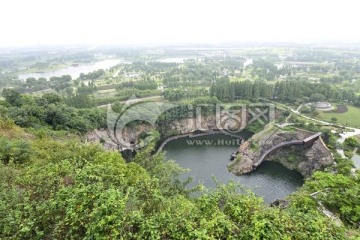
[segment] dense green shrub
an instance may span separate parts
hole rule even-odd
[[[10,162],[16,163],[17,164],[21,164],[25,163],[30,160],[31,150],[30,144],[28,141],[24,140],[15,140],[11,141],[5,138],[1,137],[0,138],[0,160],[3,164],[7,164]]]
[[[108,152],[95,145],[84,145],[74,141],[54,141],[47,139],[39,139],[34,142],[34,156],[35,162],[30,165],[19,168],[9,165],[0,165],[0,239],[185,239],[345,239],[345,229],[334,225],[316,210],[316,203],[302,196],[288,209],[271,208],[266,206],[260,198],[249,192],[242,190],[236,185],[231,183],[227,186],[220,186],[212,191],[204,192],[198,197],[189,197],[184,185],[177,177],[181,170],[174,162],[165,162],[163,154],[152,155],[152,145],[140,152],[133,163],[126,163],[117,152]],[[346,199],[338,202],[346,206],[353,206],[346,203],[355,204],[356,196],[350,180],[342,179],[348,189]],[[341,209],[346,218],[357,220],[357,207]],[[327,181],[319,185],[315,180],[308,188],[315,189],[329,186]],[[332,204],[336,204],[337,198],[330,198]]]

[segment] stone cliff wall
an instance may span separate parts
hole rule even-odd
[[[215,116],[203,116],[199,119],[193,118],[185,118],[178,120],[167,123],[169,124],[158,126],[160,125],[155,126],[155,127],[149,124],[138,124],[134,126],[130,127],[125,127],[122,136],[125,142],[132,143],[138,143],[138,142],[142,135],[150,132],[156,130],[160,132],[164,138],[174,135],[184,134],[193,132],[197,130],[208,131],[206,130],[217,129]],[[110,149],[119,149],[118,147],[119,143],[113,133],[112,134],[107,130],[96,130],[86,135],[86,141],[93,142],[99,142],[103,144],[105,148]],[[239,128],[240,123],[234,122],[232,127]]]
[[[242,144],[239,148],[238,154],[235,160],[228,165],[228,170],[237,175],[249,173],[256,169],[256,168],[260,163],[259,161],[261,157],[273,147],[284,142],[288,142],[292,141],[301,140],[314,134],[313,133],[298,129],[291,131],[284,131],[276,127],[273,127],[255,135],[250,139]],[[307,147],[300,145],[288,146],[277,149],[270,153],[264,160],[271,161],[275,161],[279,162],[289,169],[296,170],[306,177],[311,175],[314,171],[323,169],[333,163],[333,158],[331,153],[320,139],[317,139],[311,146]]]
[[[85,136],[87,142],[97,142],[102,144],[106,149],[113,150],[120,150],[119,145],[121,145],[119,142],[119,137],[114,135],[114,133],[109,131],[110,130],[96,130],[89,133]],[[145,134],[150,132],[155,129],[154,127],[148,124],[139,124],[134,127],[125,127],[123,131],[122,132],[122,137],[125,142],[130,143],[137,143],[140,138],[142,134]]]

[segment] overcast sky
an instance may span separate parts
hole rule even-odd
[[[230,1],[226,0],[216,1],[184,0],[127,0],[123,1],[99,0],[90,0],[86,1],[74,0],[2,0],[0,11],[0,47],[11,46],[43,45],[54,44],[112,44],[195,43],[210,43],[255,41],[266,42],[338,41],[351,42],[360,41],[360,1],[354,0],[330,0],[326,1],[314,0],[266,0]]]

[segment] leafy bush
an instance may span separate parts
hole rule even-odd
[[[17,140],[11,141],[6,139],[2,137],[0,137],[0,161],[4,164],[8,164],[9,162],[13,162],[17,164],[21,164],[25,163],[30,159],[31,151],[30,145],[28,141],[22,140]]]
[[[354,147],[359,147],[359,143],[356,137],[350,137],[348,138],[344,141],[344,145],[349,147],[356,148]]]
[[[164,154],[151,155],[152,145],[140,152],[133,163],[126,163],[117,152],[108,152],[95,145],[83,145],[75,141],[55,142],[48,139],[39,139],[34,144],[36,163],[18,169],[8,165],[0,168],[0,239],[156,239],[305,239],[345,239],[344,229],[336,227],[312,205],[292,207],[288,210],[282,210],[265,206],[261,198],[243,190],[231,182],[228,186],[221,186],[196,198],[189,197],[184,185],[177,177],[181,170],[174,162],[164,161]],[[305,207],[311,208],[305,211]]]
[[[354,225],[358,225],[360,221],[360,198],[358,197],[360,193],[360,182],[359,177],[355,178],[345,176],[341,174],[335,174],[320,172],[315,172],[312,181],[307,181],[305,187],[313,192],[320,191],[320,194],[316,195],[318,199],[331,209],[334,209],[339,212],[342,220],[349,223]]]

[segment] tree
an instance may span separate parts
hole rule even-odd
[[[31,153],[31,151],[29,143],[25,140],[19,140],[11,141],[7,139],[1,137],[0,140],[0,163],[7,164],[11,161],[14,163],[18,164],[22,164],[28,161],[30,157]]]
[[[310,98],[308,97],[303,97],[302,99],[303,103],[308,103],[310,100]]]
[[[356,137],[350,137],[348,138],[344,141],[344,145],[346,145],[350,147],[354,148],[359,146],[359,142]]]
[[[3,96],[8,103],[13,106],[21,106],[21,94],[16,91],[12,89],[4,89],[2,93]]]
[[[313,117],[315,117],[315,118],[319,116],[320,114],[320,112],[316,110],[312,112]]]
[[[317,93],[315,93],[310,96],[310,100],[316,104],[318,102],[324,101],[325,100],[325,96],[323,94]]]
[[[44,94],[43,94],[42,98],[49,104],[56,104],[61,102],[62,100],[58,94],[52,93],[46,93]]]

